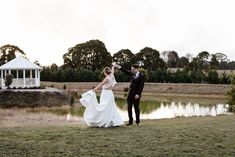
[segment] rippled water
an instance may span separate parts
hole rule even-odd
[[[165,103],[161,102],[147,101],[143,101],[140,106],[141,112],[140,118],[143,119],[159,119],[170,118],[183,117],[204,116],[211,116],[224,115],[229,114],[228,111],[228,104],[224,104],[206,105],[201,105],[197,103],[193,103],[187,102],[189,103],[173,102]],[[119,99],[117,102],[119,112],[124,120],[126,121],[128,120],[127,107],[126,103],[124,99]],[[68,120],[74,119],[74,118],[83,116],[80,114],[81,115],[69,113],[66,115]],[[134,107],[133,109],[133,117],[135,117]]]
[[[141,113],[141,119],[159,119],[168,118],[183,117],[202,116],[215,116],[219,115],[228,114],[228,105],[221,104],[210,106],[201,106],[198,104],[193,104],[189,103],[185,105],[186,104],[177,103],[173,102],[169,104],[165,104],[161,103],[160,107],[155,109],[152,112],[148,113]],[[127,120],[126,111],[120,110],[119,110],[122,115],[123,118]]]

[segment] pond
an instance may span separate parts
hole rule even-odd
[[[154,98],[156,99],[146,97],[141,101],[140,108],[141,112],[140,119],[156,119],[173,118],[182,117],[205,116],[214,116],[230,114],[228,110],[229,105],[225,103],[225,100],[217,99],[219,100],[211,99],[194,99],[186,98],[188,99],[171,98],[163,100],[162,98]],[[60,107],[44,108],[46,107],[41,108],[27,109],[27,112],[34,113],[41,113],[41,112],[54,114],[54,115],[66,117],[67,121],[73,121],[77,119],[81,119],[83,115],[85,108],[80,105],[75,105],[72,107]],[[117,107],[124,121],[128,121],[126,98],[116,98]],[[135,117],[135,114],[132,115]],[[134,108],[133,111],[134,114]]]

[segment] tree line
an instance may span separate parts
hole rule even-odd
[[[41,72],[41,80],[44,81],[67,82],[88,82],[99,81],[102,77],[102,69],[106,66],[110,66],[113,61],[129,69],[132,64],[136,64],[140,65],[141,69],[144,73],[147,81],[152,82],[179,83],[218,83],[227,84],[231,82],[231,76],[224,73],[218,74],[217,70],[235,70],[235,61],[230,61],[226,55],[222,53],[218,53],[210,54],[209,52],[205,51],[200,52],[195,56],[189,53],[184,56],[180,57],[176,51],[168,51],[160,52],[153,48],[149,47],[145,47],[135,54],[128,49],[122,49],[112,55],[107,49],[104,43],[99,40],[91,40],[86,42],[78,44],[73,47],[69,48],[67,52],[63,56],[64,63],[60,67],[53,63],[51,66],[42,66],[44,68]],[[0,48],[0,65],[1,65],[16,57],[16,53],[25,54],[19,47],[12,45],[5,45]],[[115,74],[118,81],[123,82],[129,81],[129,77],[118,70]],[[38,62],[35,63],[41,66]]]

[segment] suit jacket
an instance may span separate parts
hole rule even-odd
[[[135,76],[132,72],[128,71],[125,69],[121,67],[120,70],[122,71],[131,77],[131,81],[129,93],[128,95],[131,96],[131,97],[136,95],[137,93],[140,97],[142,92],[143,91],[144,85],[144,75],[141,73],[139,73],[139,75],[136,79]]]

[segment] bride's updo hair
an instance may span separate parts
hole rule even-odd
[[[104,72],[107,74],[111,74],[111,70],[110,67],[106,67],[103,69],[103,73]]]

